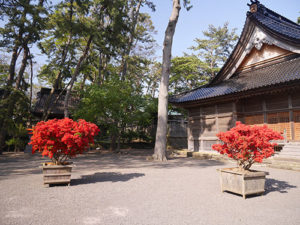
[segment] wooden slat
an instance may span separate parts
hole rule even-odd
[[[264,123],[263,114],[256,114],[258,115],[253,115],[245,116],[245,124],[250,125],[263,125]]]
[[[289,120],[289,112],[279,112],[277,113],[268,113],[267,116],[267,123],[268,127],[275,131],[282,133],[284,133],[285,130],[286,132],[288,141],[292,139],[291,132],[291,128]]]
[[[219,114],[224,113],[231,113],[232,111],[232,102],[228,103],[219,104],[217,105],[218,111]]]
[[[288,108],[288,96],[286,95],[281,96],[275,95],[277,96],[270,96],[265,100],[266,102],[266,109],[269,110],[285,109]]]
[[[205,115],[215,115],[215,106],[205,106],[207,107],[203,107],[202,110],[202,114]]]
[[[257,97],[253,97],[255,98],[250,98],[244,101],[244,112],[251,112],[260,111],[264,110],[262,108],[262,99]]]
[[[192,108],[189,110],[189,114],[190,118],[192,116],[200,116],[200,108]]]
[[[295,140],[300,140],[300,111],[293,111],[294,128],[295,136]]]
[[[297,93],[293,93],[291,96],[291,99],[293,108],[298,107],[300,107],[300,94],[298,91]]]

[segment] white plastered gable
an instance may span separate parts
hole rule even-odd
[[[225,80],[230,79],[230,77],[234,74],[241,64],[247,55],[251,52],[254,47],[258,50],[262,50],[261,49],[264,44],[270,45],[274,45],[280,48],[291,52],[300,54],[300,48],[298,47],[292,46],[277,39],[271,36],[265,32],[260,28],[256,26],[253,31],[249,40],[243,52],[240,57],[235,64],[235,65],[227,75],[225,79]]]

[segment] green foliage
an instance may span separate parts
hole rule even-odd
[[[203,32],[205,39],[201,39],[197,38],[195,39],[196,45],[191,47],[190,49],[194,50],[201,61],[203,62],[202,67],[203,71],[203,75],[209,76],[210,77],[214,77],[220,69],[229,56],[235,44],[238,37],[235,32],[237,30],[235,29],[230,30],[228,27],[228,23],[224,23],[223,27],[216,27],[210,24],[208,30]]]
[[[30,44],[35,43],[38,39],[39,41],[43,33],[45,25],[47,19],[46,15],[48,14],[47,8],[45,6],[46,1],[24,0],[15,1],[13,0],[7,0],[6,3],[1,6],[0,11],[0,15],[6,22],[4,26],[0,28],[0,33],[1,37],[0,42],[0,47],[5,47],[10,51],[15,45],[19,45]]]
[[[28,136],[28,132],[26,128],[25,128],[23,124],[15,124],[13,131],[14,132],[10,134],[11,139],[10,137],[6,142],[6,146],[7,145],[14,148],[14,151],[20,151],[25,149],[25,147],[29,140]]]
[[[5,60],[4,61],[4,56],[3,59],[1,54],[0,59],[0,87],[4,87],[8,76],[9,70],[9,66]]]
[[[153,113],[155,110],[152,99],[146,98],[136,91],[133,85],[128,81],[120,81],[117,76],[115,76],[100,87],[100,88],[96,85],[92,85],[88,87],[84,94],[80,104],[74,113],[75,118],[83,118],[100,126],[102,132],[107,130],[107,135],[114,135],[118,136],[126,133],[126,128],[130,127],[146,127],[150,125],[152,121]]]
[[[205,73],[203,67],[205,67],[205,63],[203,63],[198,57],[191,55],[193,56],[176,57],[171,60],[170,86],[169,89],[172,94],[176,94],[185,91],[198,87],[204,84],[208,81],[209,77],[205,75]]]
[[[17,90],[11,90],[11,94],[6,98],[2,98],[0,101],[0,120],[5,126],[7,133],[6,144],[10,146],[14,146],[14,150],[23,150],[28,141],[28,137],[26,129],[25,129],[28,121],[31,115],[29,109],[30,109],[30,105],[28,97],[21,91]],[[9,106],[14,101],[15,107],[14,105],[12,116],[10,117],[6,117]]]

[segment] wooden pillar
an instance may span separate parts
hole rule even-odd
[[[295,131],[294,126],[295,128],[294,123],[293,112],[292,99],[290,93],[288,96],[288,100],[289,116],[289,120],[291,132],[291,139],[294,140],[295,140]]]
[[[266,102],[264,98],[262,102],[263,116],[263,123],[266,124],[267,124],[267,113]]]
[[[215,106],[215,115],[216,127],[216,131],[218,134],[219,130],[219,123],[218,110],[217,103]]]
[[[232,124],[234,127],[237,120],[237,113],[236,106],[236,102],[232,102],[232,114],[233,112],[232,117],[233,122]]]
[[[190,151],[194,151],[194,142],[193,138],[191,134],[190,125],[190,119],[191,119],[190,115],[190,111],[188,111],[188,119],[187,134],[188,150]]]
[[[199,147],[199,151],[203,151],[204,149],[204,142],[202,138],[201,138],[203,131],[204,127],[203,126],[203,110],[204,109],[200,108],[200,130],[199,143],[200,141],[199,145],[200,143]]]

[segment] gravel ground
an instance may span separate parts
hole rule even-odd
[[[12,157],[6,155],[0,156],[0,225],[15,224],[52,225],[101,224],[108,225],[112,224],[141,225],[175,225],[179,224],[212,225],[300,225],[300,172],[268,168],[259,166],[254,168],[271,173],[266,180],[266,193],[261,196],[248,197],[245,201],[241,196],[225,192],[220,193],[219,177],[216,169],[233,166],[232,164],[211,160],[199,160],[191,158],[178,158],[172,159],[165,163],[150,162],[145,160],[145,156],[151,152],[139,151],[134,151],[126,155],[92,153],[80,157],[74,160],[75,167],[72,174],[71,186],[56,186],[48,188],[43,188],[40,164],[44,160],[38,156],[33,156],[26,154]]]

